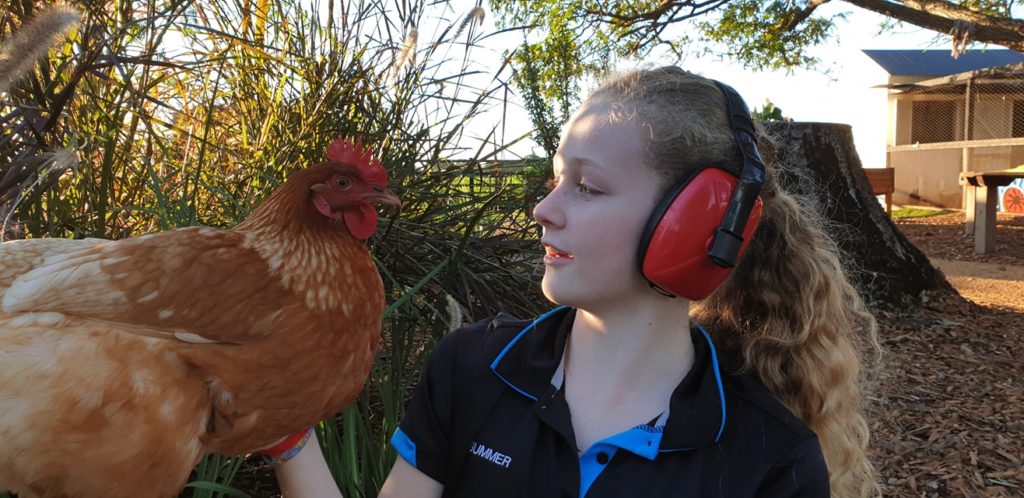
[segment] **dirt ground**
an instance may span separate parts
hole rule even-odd
[[[949,282],[965,297],[981,305],[1024,313],[1024,266],[993,263],[986,263],[930,258],[933,264],[945,274]]]
[[[874,404],[872,418],[872,451],[887,496],[912,497],[979,496],[1024,496],[1024,357],[1018,348],[1024,337],[1024,217],[1000,216],[997,227],[997,248],[993,254],[979,255],[973,253],[973,238],[963,233],[963,215],[958,213],[926,218],[896,220],[898,226],[916,246],[922,249],[963,296],[930,296],[921,308],[896,312],[878,311],[879,331],[886,354],[876,390],[870,397]]]

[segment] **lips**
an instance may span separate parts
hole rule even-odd
[[[573,259],[574,257],[572,254],[560,249],[552,244],[545,242],[541,242],[546,251],[546,256],[552,258],[556,258]]]

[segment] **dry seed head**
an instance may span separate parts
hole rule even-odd
[[[482,23],[485,17],[485,9],[481,6],[477,6],[470,12],[469,16],[475,18],[477,23]]]
[[[475,23],[479,24],[483,21],[485,14],[483,7],[479,6],[474,8],[465,16],[452,38],[458,38],[466,28]]]
[[[415,59],[416,47],[418,43],[418,29],[414,26],[410,28],[403,42],[403,47],[393,65],[391,77],[394,80],[405,65],[413,63]]]
[[[78,24],[81,18],[81,12],[68,6],[58,5],[45,10],[21,26],[7,42],[0,49],[0,92],[6,92],[12,83],[31,70],[35,61],[44,56],[52,45],[60,41],[65,34]]]
[[[77,173],[79,164],[78,158],[75,150],[69,147],[65,147],[54,151],[51,155],[50,161],[52,166],[50,171],[58,171],[62,173],[69,170]]]
[[[464,317],[461,306],[456,299],[449,294],[445,292],[446,306],[446,310],[449,316],[448,331],[450,332],[455,330],[462,326],[462,324]]]

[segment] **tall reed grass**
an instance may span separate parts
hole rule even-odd
[[[385,337],[374,370],[360,401],[319,427],[320,439],[334,474],[346,497],[375,496],[395,457],[387,442],[402,416],[407,397],[435,340],[459,323],[479,319],[500,310],[529,315],[544,306],[536,288],[539,252],[528,210],[539,196],[548,165],[542,159],[510,168],[497,160],[522,137],[504,137],[501,124],[488,125],[482,114],[509,106],[508,68],[487,74],[475,60],[495,55],[478,52],[480,11],[452,12],[446,3],[421,0],[308,1],[304,0],[77,0],[73,4],[85,14],[76,32],[0,95],[0,217],[3,237],[124,237],[192,225],[229,226],[239,221],[294,169],[322,160],[327,143],[339,135],[358,136],[373,146],[391,173],[393,186],[406,203],[398,215],[383,221],[370,243],[386,286]],[[260,496],[268,493],[264,469],[238,456],[209,456],[200,464],[183,496]],[[0,9],[3,39],[46,6],[40,0],[18,0]],[[438,24],[436,33],[423,27]]]

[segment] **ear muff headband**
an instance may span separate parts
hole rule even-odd
[[[705,165],[694,168],[670,189],[651,214],[640,241],[638,260],[641,273],[655,290],[672,297],[680,295],[692,300],[701,300],[716,288],[736,264],[749,242],[760,218],[762,207],[759,195],[764,179],[764,163],[757,150],[753,122],[745,103],[735,90],[727,85],[714,81],[724,94],[729,124],[742,155],[743,165],[738,177],[724,165]]]
[[[750,217],[751,212],[758,201],[765,174],[765,166],[757,148],[753,122],[745,102],[733,88],[718,81],[713,81],[725,95],[727,113],[730,126],[743,157],[743,165],[738,184],[729,203],[726,213],[717,231],[715,239],[708,254],[717,265],[727,268],[735,267],[744,239],[742,235]]]

